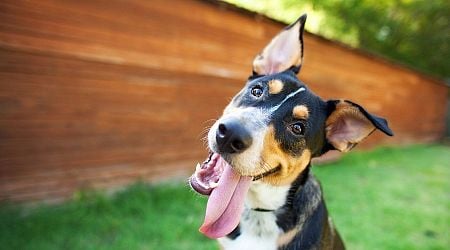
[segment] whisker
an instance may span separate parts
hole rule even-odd
[[[205,121],[204,120],[203,124],[211,123],[212,124],[218,120],[216,119],[209,119]],[[209,124],[208,126],[210,126]]]
[[[269,171],[274,168],[266,161],[262,158],[261,160],[262,166],[261,166],[265,171]]]
[[[266,160],[263,159],[265,158],[261,158],[261,164],[262,162],[261,167],[263,168],[264,172],[265,173],[269,171],[271,171],[275,169],[276,167],[271,166]],[[263,175],[260,179],[263,180],[265,180],[263,179],[267,177]]]
[[[212,125],[211,126],[207,126],[203,128],[197,138],[203,139],[204,137],[208,135],[209,130],[211,129]]]

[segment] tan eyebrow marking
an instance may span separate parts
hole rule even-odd
[[[271,80],[268,84],[269,88],[269,94],[277,94],[281,92],[284,86],[283,82],[277,79],[273,79],[275,80]]]
[[[307,119],[309,115],[309,111],[307,107],[303,105],[298,105],[294,107],[293,112],[293,117],[299,119]]]

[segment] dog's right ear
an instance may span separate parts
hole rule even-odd
[[[278,73],[286,70],[292,68],[295,73],[298,73],[302,64],[303,56],[303,33],[307,15],[304,14],[295,22],[287,27],[271,40],[271,42],[265,47],[261,53],[257,55],[253,62],[253,71],[255,75],[268,75]]]

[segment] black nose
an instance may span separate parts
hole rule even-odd
[[[216,132],[216,139],[218,147],[219,153],[239,153],[250,147],[252,142],[252,138],[250,134],[241,123],[240,121],[235,118],[228,118],[220,123]]]

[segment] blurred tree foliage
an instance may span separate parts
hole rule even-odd
[[[227,1],[242,7],[257,11],[284,22],[293,22],[302,12],[307,12],[310,25],[305,29],[331,39],[336,40],[403,63],[421,71],[443,78],[450,78],[450,72],[449,50],[450,36],[449,18],[450,14],[450,0],[354,0],[259,0],[227,0]]]

